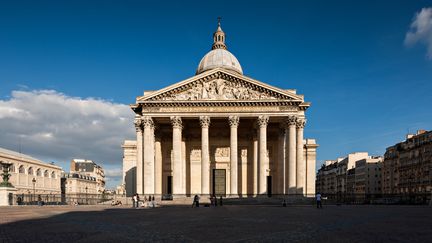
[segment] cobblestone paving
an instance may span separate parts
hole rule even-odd
[[[321,210],[307,206],[278,207],[274,206],[227,206],[211,208],[195,208],[176,206],[148,209],[138,209],[96,206],[46,206],[42,207],[30,206],[22,207],[0,207],[0,242],[124,242],[128,241],[139,242],[268,242],[371,242],[432,242],[432,207],[422,206],[329,206]]]

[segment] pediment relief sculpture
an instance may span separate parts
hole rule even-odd
[[[162,100],[177,100],[175,101],[184,100],[184,101],[191,100],[262,100],[277,99],[274,97],[269,95],[264,92],[252,89],[239,82],[234,82],[228,81],[221,79],[217,79],[206,82],[202,82],[198,83],[193,87],[181,92],[162,98]]]

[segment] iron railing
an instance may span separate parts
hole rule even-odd
[[[107,194],[14,194],[14,204],[19,205],[78,205],[94,205],[113,200],[113,195]]]

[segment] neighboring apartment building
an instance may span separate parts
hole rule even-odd
[[[336,184],[337,172],[337,168],[338,160],[327,160],[318,171],[316,178],[316,192],[319,192],[323,194],[335,194],[336,192],[337,185]]]
[[[369,158],[363,159],[356,161],[355,174],[355,192],[356,196],[361,198],[365,198],[369,195],[381,195],[382,191],[382,175],[383,157],[371,157]]]
[[[63,173],[62,176],[62,192],[67,195],[71,196],[75,195],[90,194],[97,194],[97,182],[95,177],[85,175],[78,173]]]
[[[384,158],[383,169],[383,193],[388,194],[421,193],[430,193],[432,190],[432,131],[419,130],[416,134],[412,134],[408,135],[405,141],[396,144],[387,148]]]
[[[359,196],[364,198],[366,194],[374,194],[381,193],[381,175],[382,157],[375,157],[369,156],[367,152],[357,152],[346,155],[346,157],[328,161],[318,170],[316,184],[317,190],[323,194],[332,195],[337,195],[342,197],[358,198]]]
[[[96,193],[103,193],[105,190],[105,176],[104,171],[102,167],[91,160],[79,159],[73,159],[71,162],[70,173],[76,173],[87,176],[94,177],[96,180]]]
[[[350,169],[348,169],[347,172],[346,183],[347,181],[346,188],[346,194],[351,197],[354,197],[356,192],[355,184],[356,176],[356,169],[354,168]]]
[[[47,163],[32,157],[28,155],[2,148],[0,148],[0,161],[11,163],[10,172],[11,176],[9,182],[17,189],[16,194],[19,195],[30,195],[51,194],[53,195],[61,193],[60,185],[61,167],[57,166],[52,163]]]
[[[366,152],[355,152],[349,154],[345,157],[341,159],[340,158],[338,159],[337,172],[337,185],[336,192],[340,195],[345,194],[347,191],[347,170],[355,168],[356,164],[356,161],[363,159],[368,158],[368,153]]]

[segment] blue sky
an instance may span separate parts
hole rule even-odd
[[[9,105],[16,103],[13,91],[20,91],[38,95],[40,90],[53,90],[57,96],[86,100],[90,98],[114,104],[130,104],[145,90],[155,90],[193,76],[200,59],[209,51],[218,16],[222,16],[222,26],[227,36],[228,49],[240,60],[245,75],[281,88],[297,89],[312,105],[307,114],[308,120],[304,136],[317,139],[319,144],[318,161],[333,159],[355,151],[366,151],[374,155],[382,155],[387,147],[402,140],[408,131],[413,132],[417,129],[432,130],[432,59],[427,55],[431,37],[407,45],[404,40],[416,15],[424,8],[432,8],[432,1],[274,1],[239,1],[235,3],[228,1],[206,2],[200,1],[17,1],[0,2],[0,100]],[[29,153],[48,159],[63,160],[61,156],[28,148]],[[8,141],[0,141],[0,147],[16,149],[13,133]],[[118,156],[112,160],[121,161],[121,149]],[[113,162],[108,167],[121,168]],[[134,133],[127,131],[125,138]]]

